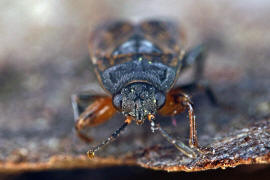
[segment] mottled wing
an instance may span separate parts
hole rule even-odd
[[[143,34],[144,38],[151,42],[160,49],[161,49],[161,53],[164,54],[164,58],[162,58],[162,63],[171,67],[178,70],[180,69],[181,61],[184,55],[185,36],[184,34],[179,27],[175,23],[171,21],[153,20],[149,20],[143,22],[139,25],[140,33]],[[169,55],[174,57],[172,58],[166,58],[167,56],[165,55]]]
[[[183,47],[184,41],[184,37],[175,24],[169,21],[149,20],[136,25],[126,22],[116,22],[108,23],[99,27],[92,35],[89,46],[90,53],[93,64],[94,64],[96,73],[100,83],[105,90],[112,94],[116,93],[120,88],[131,81],[144,80],[150,81],[158,77],[160,83],[154,83],[159,85],[162,90],[166,91],[170,89],[178,76],[184,54]],[[149,72],[152,70],[156,73],[161,73],[157,76],[151,78],[153,79],[146,79],[154,74]],[[139,73],[142,77],[134,76]],[[146,66],[150,68],[145,71]],[[146,61],[149,65],[145,65]],[[144,75],[145,73],[149,75]]]
[[[163,53],[172,53],[179,52],[184,45],[186,40],[185,41],[185,36],[177,24],[171,21],[152,20],[148,20],[141,23],[140,24],[140,29],[144,35],[147,39],[160,47],[163,51]]]
[[[116,21],[118,22],[110,22],[102,25],[97,28],[96,29],[92,34],[89,44],[89,49],[92,62],[100,72],[102,72],[106,69],[116,64],[114,62],[111,57],[112,53],[117,47],[118,46],[129,39],[129,37],[133,34],[134,30],[134,29],[133,25],[128,22],[120,21]]]

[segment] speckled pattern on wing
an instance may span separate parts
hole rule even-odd
[[[184,34],[175,23],[168,21],[149,20],[151,21],[146,21],[141,23],[139,26],[140,29],[145,38],[152,42],[161,48],[163,53],[167,54],[168,53],[173,53],[171,54],[179,53],[181,49],[184,46],[185,42],[185,38]]]
[[[165,21],[152,20],[148,21],[145,21],[140,24],[140,29],[145,38],[152,42],[162,49],[162,53],[165,54],[171,54],[175,56],[175,58],[174,58],[169,61],[166,58],[162,59],[162,63],[171,67],[178,67],[179,63],[179,62],[183,57],[185,52],[184,51],[184,46],[186,42],[184,41],[186,41],[184,33],[175,23],[170,21]]]
[[[118,44],[120,44],[124,42],[133,34],[134,28],[130,23],[122,21],[118,21],[120,22],[111,22],[101,25],[98,27],[96,29],[92,34],[90,38],[89,46],[89,50],[92,62],[95,65],[102,71],[114,64],[110,62],[111,54]]]
[[[181,62],[185,52],[183,48],[185,41],[185,36],[175,24],[169,21],[149,20],[136,25],[130,24],[132,23],[122,21],[107,23],[98,27],[93,33],[90,40],[89,47],[92,62],[95,67],[95,71],[102,86],[103,86],[101,78],[103,72],[107,69],[113,66],[136,60],[133,55],[138,55],[138,57],[143,57],[152,62],[158,62],[174,69],[177,75],[180,68]]]

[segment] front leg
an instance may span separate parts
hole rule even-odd
[[[190,132],[189,143],[190,147],[198,149],[199,145],[198,146],[198,141],[197,134],[195,117],[193,105],[191,101],[189,96],[181,91],[177,89],[175,90],[171,90],[168,94],[166,98],[166,102],[164,106],[164,107],[159,110],[159,114],[163,115],[164,116],[170,116],[178,114],[183,112],[186,110],[188,111],[189,117],[189,122]]]
[[[78,137],[82,140],[86,142],[91,142],[92,138],[89,137],[81,131],[87,127],[91,127],[96,126],[105,122],[111,118],[116,112],[116,110],[112,104],[112,98],[107,96],[93,95],[92,95],[88,93],[84,93],[80,94],[76,94],[72,96],[72,104],[74,112],[75,127]]]

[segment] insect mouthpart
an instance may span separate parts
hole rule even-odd
[[[114,96],[113,103],[117,109],[118,108],[125,116],[130,116],[135,120],[138,125],[143,124],[144,122],[147,118],[149,114],[156,114],[158,109],[162,108],[161,107],[165,102],[165,97],[164,93],[161,92],[151,85],[143,82],[138,82],[130,84],[122,89],[120,93]]]

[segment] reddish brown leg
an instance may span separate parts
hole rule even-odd
[[[155,122],[155,116],[150,114],[149,116],[148,114],[148,119],[151,123],[151,128],[152,132],[158,130],[165,139],[172,144],[180,151],[187,156],[191,158],[195,158],[197,155],[194,150],[187,146],[182,142],[171,136],[158,124],[160,123]]]
[[[116,110],[112,104],[112,100],[111,97],[99,96],[93,96],[85,94],[81,95],[73,95],[72,98],[72,103],[74,111],[75,127],[75,129],[79,138],[86,142],[91,142],[92,138],[89,137],[83,133],[82,132],[83,129],[87,127],[91,127],[99,125],[110,119],[116,112]]]
[[[189,117],[190,132],[189,145],[193,148],[198,148],[198,142],[196,126],[194,110],[193,109],[193,105],[191,101],[189,96],[181,91],[177,89],[176,90],[172,90],[168,93],[167,97],[166,102],[163,108],[159,110],[159,114],[166,116],[170,116],[178,114],[185,111],[186,110],[188,111]]]

